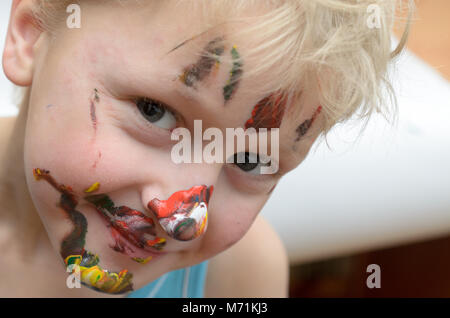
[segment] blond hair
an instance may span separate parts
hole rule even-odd
[[[240,58],[245,61],[256,60],[256,67],[246,71],[247,76],[262,74],[270,69],[271,88],[261,83],[261,91],[279,89],[291,97],[300,96],[307,83],[318,85],[319,100],[322,107],[325,120],[323,131],[324,135],[337,123],[345,121],[358,111],[360,119],[368,120],[374,112],[382,113],[385,117],[395,118],[397,111],[395,96],[387,74],[389,64],[401,51],[405,44],[408,33],[410,16],[406,24],[405,31],[396,49],[391,52],[391,33],[396,16],[396,11],[403,1],[391,0],[199,0],[187,2],[192,8],[202,13],[204,30],[208,30],[220,25],[227,24],[246,23],[248,27],[235,29],[238,35],[246,39],[252,49]],[[36,0],[34,15],[43,30],[53,32],[63,20],[66,7],[75,0]],[[380,24],[375,27],[369,25],[370,14],[368,10],[374,6],[378,11]],[[239,18],[244,11],[251,12],[254,5],[267,10],[258,16],[254,14],[251,18]],[[163,1],[145,1],[145,5],[151,4],[160,5]],[[406,8],[412,13],[414,2],[410,0]],[[27,106],[29,101],[24,98],[21,106]],[[121,4],[131,1],[113,0]],[[193,31],[192,37],[196,35],[197,30]]]

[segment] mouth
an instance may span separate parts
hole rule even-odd
[[[166,200],[154,199],[148,203],[148,207],[158,220],[159,223],[169,236],[180,241],[187,241],[195,239],[204,233],[207,227],[207,211],[208,203],[213,191],[213,186],[207,187],[204,185],[200,186],[195,186],[186,191],[180,191],[175,193]]]

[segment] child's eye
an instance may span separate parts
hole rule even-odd
[[[266,166],[270,166],[270,161],[266,162],[267,163],[262,163],[258,154],[251,153],[247,152],[243,153],[237,153],[234,155],[234,159],[233,163],[240,169],[245,172],[258,175],[261,174],[261,167]]]
[[[136,104],[141,113],[147,121],[161,128],[169,130],[176,128],[177,122],[175,115],[162,103],[148,98],[139,98],[136,100]]]

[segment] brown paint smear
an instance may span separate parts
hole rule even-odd
[[[322,110],[322,106],[319,106],[313,115],[311,119],[309,119],[305,120],[301,125],[300,124],[296,130],[297,134],[297,138],[295,140],[296,142],[300,140],[308,131],[316,119],[319,114],[320,114]]]

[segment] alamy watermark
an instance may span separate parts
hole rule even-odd
[[[69,15],[66,20],[66,24],[69,29],[77,29],[81,28],[81,9],[80,5],[76,4],[71,4],[67,6],[66,11]],[[366,21],[367,27],[371,29],[376,28],[381,28],[381,17],[382,11],[381,7],[377,4],[370,4],[367,8],[366,12],[368,13]]]
[[[367,278],[366,282],[366,286],[371,289],[376,288],[381,288],[381,269],[379,265],[375,264],[370,264],[369,266],[368,264],[366,271],[367,273],[371,273]]]
[[[375,28],[380,29],[381,27],[381,17],[382,11],[380,6],[376,4],[371,4],[367,7],[366,11],[368,15],[366,21],[367,27],[371,29]]]
[[[66,271],[70,273],[66,280],[66,286],[70,289],[77,288],[81,288],[81,275],[80,266],[76,264],[71,264],[67,266]]]
[[[173,130],[171,137],[172,141],[180,141],[171,149],[171,159],[175,164],[186,163],[256,163],[261,164],[260,170],[260,174],[274,174],[278,171],[279,153],[279,128],[273,128],[271,129],[261,128],[257,130],[254,128],[226,128],[225,135],[225,139],[221,130],[217,128],[207,128],[203,133],[201,120],[194,120],[194,135],[192,139],[191,131],[186,128],[177,128]],[[204,141],[210,142],[203,147]],[[268,146],[270,143],[270,155],[268,152]]]
[[[79,5],[77,4],[71,4],[66,8],[66,12],[71,14],[67,17],[66,24],[69,29],[73,29],[77,28],[77,29],[81,28],[81,9]]]

